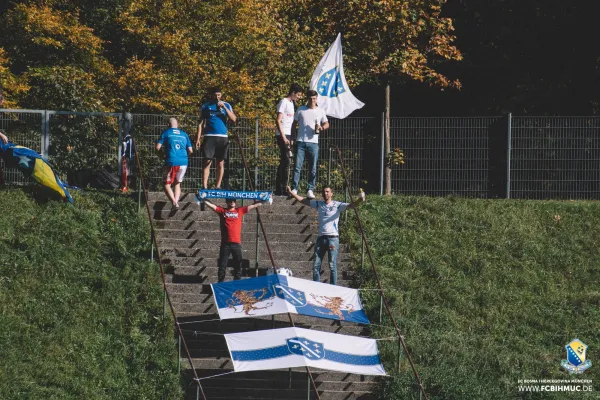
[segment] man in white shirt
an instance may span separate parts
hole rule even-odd
[[[297,195],[294,191],[287,187],[288,193],[298,201],[302,203],[318,210],[318,218],[319,224],[318,235],[314,250],[313,277],[313,281],[320,281],[320,271],[323,257],[327,251],[330,268],[330,284],[336,285],[337,281],[337,257],[339,250],[339,219],[341,212],[347,209],[352,209],[358,206],[361,202],[365,201],[365,194],[361,191],[356,201],[352,203],[344,203],[332,200],[333,192],[330,187],[324,187],[322,193],[323,201],[305,198]]]
[[[292,188],[292,193],[297,194],[298,185],[301,171],[305,156],[307,154],[308,164],[308,187],[307,196],[310,200],[315,198],[313,191],[315,187],[319,145],[318,144],[319,134],[322,134],[329,126],[327,117],[322,109],[318,107],[317,102],[318,93],[314,90],[309,90],[307,93],[307,104],[299,107],[294,117],[295,122],[294,127],[297,132],[295,139],[296,157]]]
[[[277,105],[276,134],[276,139],[280,152],[280,161],[277,172],[275,195],[282,195],[286,194],[286,187],[288,186],[289,176],[288,169],[290,165],[291,151],[292,142],[291,129],[294,122],[294,115],[295,111],[294,102],[301,97],[303,90],[297,83],[292,84],[286,97],[280,100]]]

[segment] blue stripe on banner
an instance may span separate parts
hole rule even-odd
[[[262,349],[242,351],[231,351],[232,359],[238,361],[253,361],[264,360],[283,357],[291,354],[289,350],[287,344],[282,346]]]
[[[238,361],[257,361],[283,357],[293,354],[289,350],[287,345],[256,350],[238,351],[231,351],[232,359]],[[324,359],[335,362],[351,365],[361,365],[365,366],[370,365],[376,365],[381,364],[381,362],[378,354],[372,355],[359,355],[343,353],[325,349],[325,354]]]
[[[358,365],[376,365],[381,364],[381,362],[378,354],[372,355],[357,355],[338,352],[326,349],[324,358],[328,360],[345,364]]]

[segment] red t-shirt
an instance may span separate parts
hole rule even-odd
[[[248,212],[248,206],[236,208],[235,210],[227,210],[221,207],[217,207],[215,211],[220,215],[221,233],[221,242],[240,243],[241,245],[242,216]]]

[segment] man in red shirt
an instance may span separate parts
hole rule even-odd
[[[242,245],[241,247],[242,217],[251,210],[258,207],[268,201],[263,201],[247,206],[236,208],[236,200],[229,197],[226,201],[227,208],[223,208],[211,203],[207,199],[203,199],[204,204],[217,213],[220,218],[221,242],[218,263],[218,282],[223,282],[225,278],[227,264],[230,254],[233,255],[234,263],[234,280],[241,280]]]

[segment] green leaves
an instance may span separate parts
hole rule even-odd
[[[379,83],[380,79],[414,79],[441,86],[458,85],[435,69],[441,60],[460,60],[460,52],[453,46],[452,21],[439,15],[443,0],[401,2],[389,1],[371,2],[338,0],[325,4],[317,0],[285,1],[236,0],[227,2],[102,0],[91,4],[81,1],[54,0],[41,3],[18,1],[0,18],[0,69],[0,75],[6,83],[9,102],[28,108],[55,108],[85,111],[116,111],[124,108],[129,111],[196,114],[208,88],[221,85],[227,98],[241,115],[271,114],[273,106],[292,82],[307,83],[317,62],[339,31],[343,33],[346,75],[351,87],[363,83]]]

